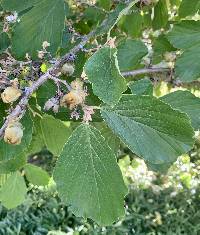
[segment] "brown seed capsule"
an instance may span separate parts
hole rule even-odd
[[[65,63],[62,67],[61,69],[61,73],[65,75],[71,76],[74,72],[74,66],[73,65],[69,63]]]
[[[15,101],[22,95],[22,91],[16,87],[12,86],[11,87],[7,87],[3,92],[1,95],[1,97],[4,103],[11,103]]]
[[[19,145],[21,142],[21,140],[23,136],[23,128],[22,124],[17,121],[13,121],[15,122],[10,122],[7,127],[5,131],[4,137],[4,141],[7,143],[15,145]]]

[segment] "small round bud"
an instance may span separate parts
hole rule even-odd
[[[5,131],[4,137],[4,141],[7,143],[15,145],[19,145],[21,142],[21,140],[23,136],[23,128],[22,124],[16,121],[14,122],[10,122],[7,127]]]
[[[62,74],[71,76],[74,72],[74,66],[73,65],[69,63],[66,63],[62,66],[61,71]]]
[[[4,103],[11,103],[15,101],[22,95],[22,91],[16,87],[12,86],[11,87],[7,87],[1,95],[1,97]]]

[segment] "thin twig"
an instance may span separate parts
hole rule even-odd
[[[151,68],[147,68],[135,70],[131,71],[123,72],[121,74],[126,77],[127,76],[134,76],[143,74],[147,74],[158,73],[169,72],[170,70],[170,68],[158,68],[155,67]]]

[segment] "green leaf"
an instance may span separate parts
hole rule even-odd
[[[158,38],[157,37],[153,43],[153,57],[154,63],[158,63],[162,61],[165,53],[168,52],[176,51],[176,47],[175,49],[170,43],[166,37],[166,35],[160,35]]]
[[[113,150],[116,155],[117,155],[117,154],[119,150],[120,143],[120,139],[114,134],[110,128],[108,128],[104,122],[97,122],[95,123],[93,122],[94,127],[98,129],[101,133],[101,134],[105,139],[109,147]]]
[[[103,25],[101,25],[97,28],[95,32],[95,36],[99,36],[106,33],[109,35],[111,31],[114,27],[120,20],[124,15],[127,15],[130,10],[139,0],[132,0],[128,5],[124,4],[118,4],[114,11],[113,11],[109,14],[107,18],[104,22]]]
[[[2,0],[2,3],[1,4],[4,10],[9,11],[14,11],[19,12],[24,10],[35,5],[35,3],[39,2],[39,0],[19,0],[21,1],[17,0]]]
[[[168,34],[168,38],[173,45],[177,48],[185,50],[181,56],[177,59],[175,67],[175,72],[181,81],[188,82],[190,82],[199,78],[200,74],[200,66],[198,62],[200,49],[200,34],[199,30],[200,26],[200,21],[182,21],[182,22],[174,26],[174,27],[170,33]]]
[[[96,1],[98,2],[100,7],[102,7],[106,10],[109,11],[111,6],[112,6],[112,1],[110,0],[100,0]]]
[[[126,84],[125,80],[121,75],[118,67],[116,55],[116,49],[113,49],[108,47],[104,47],[99,50],[95,53],[89,59],[86,63],[84,69],[90,82],[92,83],[92,86],[94,94],[98,96],[102,101],[111,105],[116,104],[119,100],[122,94],[126,89]]]
[[[121,42],[117,48],[118,50],[117,55],[120,71],[127,71],[133,69],[137,67],[141,60],[148,52],[148,51],[145,45],[142,41],[129,39],[126,39]]]
[[[1,161],[0,164],[0,174],[7,174],[21,169],[27,162],[27,158],[25,154],[26,153],[22,153],[9,160],[5,161]]]
[[[153,95],[153,85],[149,79],[142,79],[140,80],[131,82],[130,81],[128,85],[131,90],[132,94],[137,95]]]
[[[3,32],[1,33],[0,34],[0,53],[1,53],[7,49],[10,45],[10,39],[7,33]]]
[[[193,140],[194,133],[187,115],[173,109],[168,105],[162,102],[156,98],[151,96],[124,95],[118,104],[112,108],[108,106],[104,106],[101,111],[103,118],[108,125],[134,153],[143,158],[147,161],[155,164],[170,163],[176,160],[178,156],[189,151],[192,147],[194,143],[194,138]]]
[[[45,146],[44,140],[43,137],[41,128],[40,124],[40,120],[41,118],[37,116],[36,115],[33,119],[33,131],[32,140],[26,152],[28,156],[29,155],[35,154],[41,151]]]
[[[187,49],[195,45],[199,45],[200,43],[200,30],[199,32],[200,25],[200,21],[196,21],[188,20],[189,21],[184,20],[186,21],[182,21],[179,23],[174,25],[174,26],[171,32],[168,33],[168,37],[169,41],[173,44],[173,46],[179,49]]]
[[[193,14],[197,13],[198,10],[200,10],[200,0],[182,0],[181,4],[179,8],[179,15],[182,19],[183,18],[190,15],[195,15]]]
[[[30,116],[28,112],[27,112],[25,116],[23,118],[21,122],[23,126],[24,130],[22,141],[20,145],[13,145],[5,143],[4,140],[0,140],[0,162],[2,161],[6,161],[14,158],[20,154],[24,152],[29,145],[31,141],[32,137],[32,132],[33,124]]]
[[[188,91],[183,91],[179,90],[181,91],[176,91],[168,94],[160,98],[162,101],[169,104],[174,108],[186,113],[190,117],[192,124],[193,128],[196,130],[200,129],[200,98],[197,97],[190,92]]]
[[[163,28],[167,25],[168,19],[168,11],[167,4],[166,0],[159,0],[159,1],[156,5],[154,9],[154,11],[153,26],[154,30],[159,30],[157,29]]]
[[[173,163],[156,164],[148,163],[147,161],[147,165],[149,169],[153,171],[163,173],[161,174],[166,174],[169,169]]]
[[[44,186],[48,185],[50,178],[48,173],[39,167],[31,164],[27,164],[26,166],[25,164],[24,171],[25,169],[25,174],[29,182],[33,184],[33,185]]]
[[[130,14],[129,14],[122,17],[118,24],[121,30],[125,31],[128,35],[134,38],[137,38],[141,36],[143,28],[144,21],[144,17],[142,16],[140,12],[135,12]],[[131,28],[130,26],[131,24]]]
[[[1,187],[4,183],[5,184],[6,181],[10,175],[11,174],[0,174],[0,185]]]
[[[32,58],[36,59],[38,51],[42,49],[42,43],[47,40],[50,44],[49,50],[54,56],[61,43],[64,26],[65,12],[65,6],[63,0],[43,0],[35,6],[29,11],[21,17],[20,21],[15,27],[13,36],[12,41],[12,51],[17,58],[23,59],[27,52]]]
[[[190,82],[196,80],[200,77],[200,66],[199,62],[200,58],[200,44],[198,45],[193,47],[187,50],[176,60],[175,69],[175,73],[181,81],[186,82]]]
[[[103,26],[102,24],[96,28],[95,32],[95,36],[100,36],[109,32],[113,26],[114,25],[115,25],[117,19],[120,13],[124,8],[124,4],[119,4],[114,10],[110,12],[105,20]]]
[[[56,84],[51,80],[48,81],[41,86],[37,91],[37,101],[40,106],[41,106],[42,109],[42,111],[47,100],[51,98],[56,94],[57,88]]]
[[[41,129],[44,142],[48,150],[52,152],[55,156],[58,156],[61,152],[65,144],[71,133],[71,128],[67,127],[63,122],[58,119],[56,119],[53,117],[48,115],[44,115],[40,122]]]
[[[0,195],[0,199],[2,203],[6,208],[11,209],[16,207],[22,203],[25,199],[25,198],[27,191],[26,185],[24,179],[19,172],[16,172],[9,176],[9,177],[5,183],[1,188]]]
[[[57,162],[54,173],[54,179],[57,185],[58,192],[62,199],[70,205],[73,212],[76,216],[88,217],[94,220],[100,225],[110,225],[120,217],[124,215],[123,198],[127,192],[120,170],[117,164],[115,155],[108,146],[105,140],[101,135],[99,131],[93,127],[86,124],[81,124],[73,133],[66,144]]]

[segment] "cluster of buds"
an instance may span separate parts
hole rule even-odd
[[[19,145],[21,142],[21,140],[23,136],[23,127],[21,123],[17,121],[10,121],[8,124],[6,129],[5,130],[4,137],[4,141],[7,143],[15,145]]]
[[[61,100],[61,106],[65,107],[69,107],[70,110],[74,109],[77,105],[85,104],[84,103],[85,99],[87,95],[87,93],[85,89],[84,90],[83,82],[77,79],[71,83],[71,91],[63,96]]]

